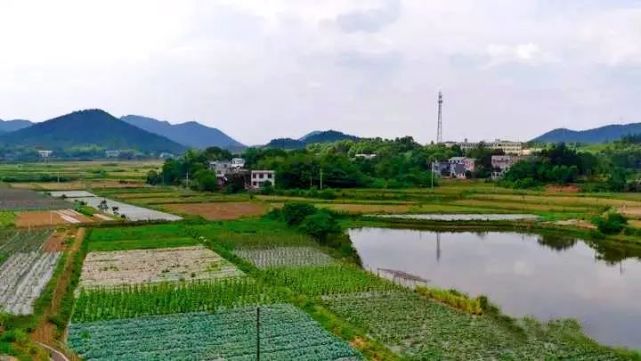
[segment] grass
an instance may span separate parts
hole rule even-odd
[[[121,250],[144,249],[166,248],[199,245],[201,243],[189,235],[184,228],[182,224],[177,223],[150,225],[141,226],[109,227],[92,229],[88,237],[88,251],[112,251]]]
[[[14,212],[8,211],[0,211],[0,227],[10,227],[14,225],[15,225],[16,215]]]

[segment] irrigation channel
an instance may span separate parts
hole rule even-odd
[[[587,334],[603,344],[641,349],[641,251],[615,252],[592,248],[588,242],[568,237],[507,232],[439,232],[419,230],[376,228],[359,228],[349,230],[350,237],[362,260],[364,267],[373,271],[394,270],[428,280],[428,286],[460,290],[472,296],[485,295],[507,314],[515,317],[532,316],[542,321],[561,318],[572,318],[578,320]]]

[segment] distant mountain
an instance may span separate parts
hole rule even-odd
[[[167,138],[188,147],[201,148],[206,148],[211,146],[215,146],[226,149],[238,150],[244,148],[245,146],[216,128],[208,127],[199,123],[192,121],[179,124],[172,124],[168,122],[146,117],[134,115],[129,115],[119,118],[127,123],[147,131]]]
[[[544,134],[532,140],[534,142],[547,143],[573,142],[591,144],[608,142],[621,139],[625,136],[633,134],[641,134],[641,123],[632,123],[620,125],[611,125],[580,131],[563,128],[555,129]]]
[[[95,109],[78,111],[39,123],[13,132],[0,135],[0,144],[9,145],[19,145],[46,148],[52,149],[94,145],[111,149],[132,149],[144,152],[163,152],[180,153],[186,148],[168,139],[135,127],[116,118],[102,110]]]
[[[26,128],[32,125],[33,125],[33,123],[27,120],[17,119],[13,120],[0,120],[0,132],[4,133],[5,132],[11,132]]]
[[[361,138],[352,135],[348,135],[338,131],[332,130],[328,130],[326,131],[313,131],[302,137],[297,140],[290,138],[279,138],[271,140],[265,147],[288,149],[300,149],[310,144],[334,142],[342,140],[357,140]]]

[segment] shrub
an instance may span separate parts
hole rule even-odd
[[[608,212],[605,216],[595,217],[593,220],[593,224],[595,224],[600,232],[604,234],[618,234],[624,229],[627,224],[627,219],[622,215],[616,212]]]
[[[293,203],[287,202],[282,209],[282,214],[285,221],[290,226],[294,225],[298,225],[302,223],[305,218],[315,213],[316,213],[317,209],[312,204],[304,203]]]
[[[301,224],[301,228],[304,232],[321,241],[325,241],[330,234],[335,234],[340,233],[341,229],[340,226],[334,217],[328,211],[321,210],[306,217]]]

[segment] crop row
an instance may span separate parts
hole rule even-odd
[[[508,324],[486,316],[474,316],[428,300],[409,290],[398,290],[394,291],[330,296],[323,297],[324,301],[333,311],[353,324],[362,325],[377,339],[410,360],[424,360],[428,359],[451,360],[489,359],[522,360],[566,359],[577,360],[618,360],[618,356],[611,351],[595,344],[580,333],[579,328],[560,322],[547,325],[541,325],[532,320],[530,324]]]
[[[69,204],[63,201],[49,197],[45,195],[29,190],[20,189],[0,188],[0,210],[15,210],[13,211],[61,209],[69,208]]]
[[[38,251],[25,252],[15,253],[6,260],[0,267],[0,307],[10,313],[20,315],[29,314],[33,312],[33,304],[51,278],[56,264],[61,253],[53,252],[50,253]]]
[[[86,322],[176,313],[202,312],[206,311],[211,312],[222,309],[279,302],[285,300],[285,295],[280,289],[266,286],[248,278],[238,278],[212,282],[204,281],[125,286],[117,288],[111,288],[84,290],[80,292],[76,301],[73,317],[73,322]]]
[[[257,328],[258,313],[256,307],[249,307],[212,313],[192,313],[85,323],[74,323],[70,324],[68,343],[85,360],[107,361],[116,360],[212,360],[247,361],[256,359],[258,334],[260,334],[260,360],[298,360],[302,361],[361,360],[361,355],[347,344],[327,332],[308,316],[293,306],[284,304],[261,306],[258,333]]]
[[[270,268],[265,271],[270,280],[280,285],[288,287],[296,292],[312,296],[378,291],[393,289],[398,288],[394,284],[377,276],[350,265],[334,264],[336,265],[309,267],[292,267]]]
[[[51,234],[51,230],[20,231],[13,230],[4,230],[0,232],[0,265],[9,257],[15,253],[20,252],[27,252],[38,251],[42,246],[44,242]]]
[[[263,269],[273,267],[287,267],[310,266],[316,266],[327,265],[333,262],[331,257],[317,248],[311,247],[274,247],[265,249],[251,248],[235,249],[234,254],[249,261],[259,268]]]

